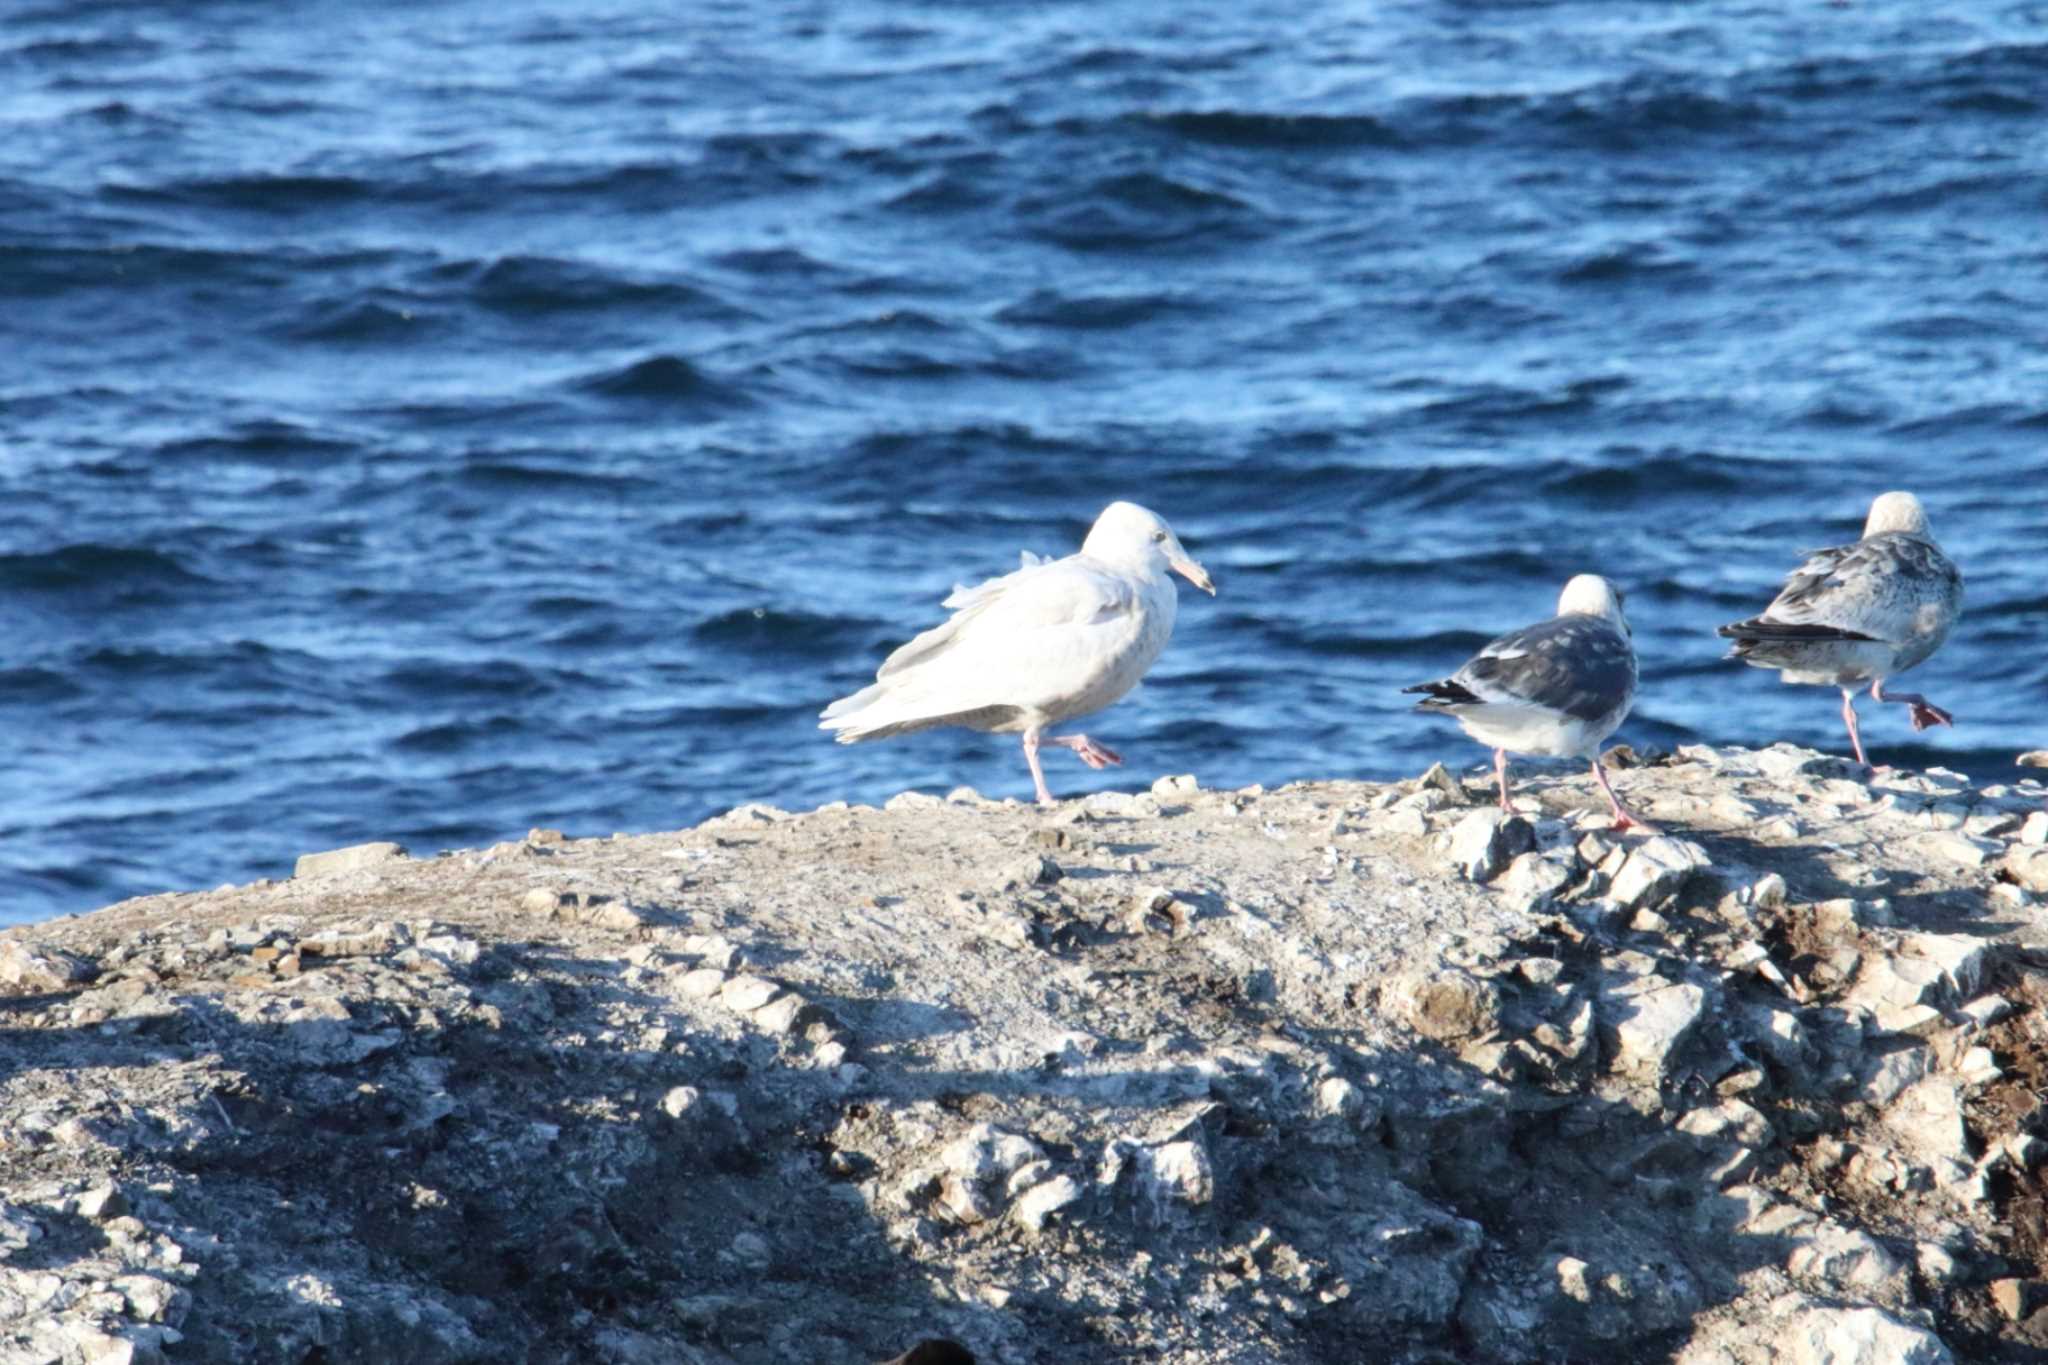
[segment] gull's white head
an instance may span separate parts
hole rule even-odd
[[[1120,501],[1110,504],[1098,517],[1082,546],[1082,553],[1105,563],[1157,573],[1176,571],[1202,590],[1214,596],[1215,588],[1207,571],[1189,556],[1172,529],[1163,519],[1146,508],[1130,502]]]
[[[1568,581],[1560,595],[1557,615],[1581,614],[1606,617],[1620,627],[1625,634],[1631,633],[1623,611],[1624,594],[1604,578],[1598,575],[1580,574]]]
[[[1916,496],[1909,492],[1894,491],[1881,494],[1872,503],[1863,533],[1864,538],[1891,532],[1902,532],[1925,536],[1928,531],[1928,521],[1924,508]]]

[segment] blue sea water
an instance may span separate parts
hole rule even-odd
[[[1724,662],[1712,626],[1761,607],[1801,549],[1853,537],[1874,492],[1917,489],[1970,585],[1964,623],[1910,685],[1958,714],[1957,728],[1914,736],[1899,708],[1864,708],[1876,758],[2009,777],[2014,753],[2048,744],[2048,456],[2048,3],[1630,4],[1605,0],[965,4],[277,3],[30,1],[0,21],[0,920],[36,919],[139,893],[287,873],[298,852],[385,837],[426,853],[555,825],[578,834],[677,827],[749,798],[795,807],[968,782],[993,795],[1029,794],[1014,739],[948,732],[842,749],[815,730],[815,713],[937,613],[949,585],[1072,548],[1104,502],[1129,496],[1166,514],[1221,585],[1215,601],[1186,593],[1177,637],[1142,691],[1088,726],[1130,760],[1102,775],[1050,753],[1052,783],[1070,794],[1189,770],[1218,785],[1402,773],[1486,756],[1447,725],[1409,715],[1400,686],[1444,673],[1492,633],[1547,615],[1566,576],[1598,570],[1626,587],[1646,681],[1624,741],[1842,744],[1834,696]]]

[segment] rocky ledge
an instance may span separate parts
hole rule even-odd
[[[1863,777],[1839,760],[1780,746],[1759,752],[1691,748],[1628,766],[1624,791],[1665,833],[1617,837],[1583,774],[1526,779],[1527,817],[1502,817],[1477,776],[1212,792],[1183,777],[1046,811],[960,792],[800,814],[749,806],[680,834],[526,841],[414,859],[385,844],[307,856],[291,880],[141,900],[0,935],[0,1361],[878,1361],[925,1341],[931,1361],[1445,1361],[1926,1362],[2042,1359],[2048,1347],[2044,1076],[2048,1071],[2048,812],[2037,784],[1980,787],[1944,770]]]

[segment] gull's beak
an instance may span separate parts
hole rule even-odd
[[[1216,593],[1214,583],[1205,568],[1182,553],[1169,556],[1168,561],[1170,569],[1182,575],[1198,588],[1212,596]]]

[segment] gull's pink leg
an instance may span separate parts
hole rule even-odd
[[[1857,715],[1854,706],[1854,690],[1844,688],[1843,693],[1843,714],[1857,763],[1866,768],[1870,767],[1861,744]]]
[[[1494,753],[1495,767],[1498,785],[1500,809],[1509,814],[1517,813],[1510,799],[1507,777],[1507,754],[1505,748],[1495,748]]]
[[[1596,756],[1592,762],[1593,771],[1609,801],[1614,820],[1612,831],[1618,833],[1633,828],[1647,834],[1656,834],[1660,832],[1656,827],[1630,814],[1621,804],[1616,796],[1605,771],[1604,766]]]
[[[1123,761],[1120,755],[1083,734],[1047,738],[1044,743],[1071,749],[1091,768],[1100,769]]]
[[[1883,679],[1873,681],[1872,697],[1879,702],[1894,702],[1908,705],[1911,724],[1916,732],[1924,730],[1935,724],[1954,725],[1953,716],[1944,710],[1934,706],[1919,694],[1901,694],[1885,695],[1882,689]]]
[[[1025,731],[1022,737],[1022,746],[1034,783],[1036,799],[1040,805],[1051,806],[1057,802],[1047,787],[1039,760],[1040,734],[1038,729],[1034,727]]]

